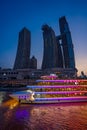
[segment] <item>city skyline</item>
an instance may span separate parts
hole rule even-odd
[[[83,71],[87,74],[87,58],[86,60],[87,51],[86,53],[87,47],[87,15],[86,0],[75,1],[75,5],[73,1],[74,0],[69,1],[69,0],[60,0],[55,0],[53,1],[47,0],[42,1],[38,0],[25,0],[13,1],[9,0],[7,1],[3,0],[0,4],[1,7],[0,8],[1,15],[0,34],[1,35],[0,40],[1,45],[0,52],[0,67],[5,68],[13,68],[14,63],[16,55],[18,40],[18,34],[19,32],[24,26],[28,28],[31,32],[31,58],[33,54],[37,59],[38,64],[38,68],[41,68],[42,59],[43,55],[43,42],[41,26],[45,23],[52,27],[56,34],[57,35],[59,35],[59,29],[58,20],[60,17],[65,15],[69,25],[72,37],[72,39],[74,46],[75,59],[76,63],[76,68],[80,71],[78,72]]]
[[[42,68],[42,69],[53,68],[71,68],[75,69],[76,68],[75,65],[74,50],[73,46],[71,33],[69,27],[68,23],[65,16],[61,16],[63,17],[60,17],[59,22],[60,35],[56,36],[54,30],[51,28],[52,27],[46,24],[42,26],[43,36],[43,45],[44,43],[43,52]]]

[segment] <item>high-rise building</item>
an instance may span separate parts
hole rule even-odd
[[[19,33],[18,45],[16,57],[14,65],[14,69],[24,69],[29,68],[30,54],[31,40],[31,35],[30,31],[26,28],[24,27]]]
[[[33,56],[30,60],[30,68],[33,69],[37,69],[37,59]]]
[[[72,41],[71,34],[68,23],[67,22],[65,16],[64,16],[59,19],[59,20],[60,34],[61,32],[60,36],[61,34],[61,39],[63,51],[64,63],[64,67],[67,68],[75,68],[75,63],[74,52],[73,45]]]
[[[42,27],[43,33],[44,47],[43,58],[42,65],[42,69],[53,68],[57,67],[57,63],[58,57],[57,59],[58,54],[56,53],[58,53],[57,49],[57,45],[56,38],[55,34],[52,28],[47,25],[43,25]]]
[[[58,56],[57,67],[59,68],[63,68],[63,57],[61,45],[60,41],[60,37],[58,36],[56,37],[57,45]]]

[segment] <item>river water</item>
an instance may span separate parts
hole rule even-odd
[[[8,98],[8,93],[2,92],[0,92],[0,130],[87,130],[87,102],[79,103],[69,103],[51,104],[41,104],[37,105],[33,104],[18,104],[18,102],[12,99]],[[5,99],[7,98],[8,100]]]

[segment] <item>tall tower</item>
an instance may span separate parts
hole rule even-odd
[[[51,27],[50,27],[47,25],[43,25],[42,27],[43,33],[44,47],[43,59],[42,64],[42,69],[53,68],[57,67],[57,58],[58,60],[57,55],[57,44],[55,34]]]
[[[18,45],[16,57],[14,65],[14,69],[24,69],[29,68],[29,64],[30,54],[31,40],[31,36],[30,31],[26,28],[25,27],[19,32],[19,36]]]
[[[60,37],[58,36],[56,36],[57,46],[58,55],[58,59],[57,64],[58,68],[63,68],[63,57],[61,45],[60,41]]]
[[[71,36],[71,32],[70,32],[68,24],[66,20],[65,16],[61,17],[59,20],[59,24],[61,36],[63,50],[64,62],[64,67],[67,68],[75,68],[75,63],[74,52],[72,40]]]

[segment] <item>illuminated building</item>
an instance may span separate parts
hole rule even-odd
[[[19,36],[18,45],[16,57],[14,65],[14,69],[24,69],[29,68],[29,64],[30,54],[31,40],[31,36],[30,31],[26,28],[25,27],[19,32]]]

